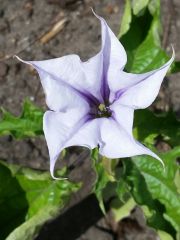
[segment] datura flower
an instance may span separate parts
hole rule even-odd
[[[174,58],[174,53],[170,60],[164,65],[157,69],[143,74],[134,74],[123,71],[127,61],[127,56],[124,48],[109,27],[104,19],[95,14],[101,23],[102,45],[99,53],[83,63],[78,55],[68,55],[63,57],[41,61],[26,61],[20,60],[34,67],[39,74],[43,88],[45,92],[47,104],[50,110],[44,114],[43,123],[43,128],[48,147],[50,158],[50,173],[54,179],[54,168],[58,157],[62,150],[70,146],[83,146],[92,149],[98,146],[101,155],[111,159],[128,157],[145,154],[149,155],[161,161],[157,155],[134,139],[132,132],[134,110],[147,108],[155,99],[158,94],[162,81],[168,70]]]

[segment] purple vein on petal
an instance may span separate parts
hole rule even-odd
[[[28,62],[31,64],[37,69],[41,72],[41,71],[46,73],[47,74],[53,76],[51,77],[57,81],[60,81],[62,85],[63,85],[76,93],[84,99],[90,106],[95,105],[99,105],[99,101],[95,96],[90,93],[86,91],[85,90],[81,91],[73,86],[69,84],[63,80],[55,76],[51,73],[47,72],[39,67],[38,67],[34,64],[32,62]]]
[[[115,93],[115,95],[114,99],[112,103],[118,100],[124,93],[128,88],[124,88],[119,90]]]
[[[110,63],[111,45],[111,40],[106,28],[105,32],[106,30],[105,36],[103,36],[101,37],[105,39],[102,39],[102,49],[103,63],[102,75],[101,82],[101,93],[103,98],[105,102],[109,100],[110,90],[107,79],[107,74]],[[102,19],[100,20],[104,22],[104,20]],[[104,23],[105,25],[107,24],[105,23]]]
[[[117,100],[129,89],[139,84],[144,81],[148,78],[149,78],[158,71],[163,69],[167,67],[169,63],[170,64],[172,62],[175,56],[174,50],[172,46],[172,51],[173,51],[171,59],[167,60],[169,61],[167,62],[162,66],[158,69],[156,69],[146,73],[141,73],[144,74],[148,74],[148,73],[150,74],[146,76],[137,82],[127,87],[123,88],[119,90],[115,93],[115,97],[113,101],[113,102]],[[142,74],[138,74],[136,75],[140,75]]]

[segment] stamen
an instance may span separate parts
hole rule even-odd
[[[108,105],[107,107],[106,105],[101,103],[98,107],[98,110],[96,116],[98,118],[103,117],[107,117],[107,118],[111,117],[112,114],[110,109]]]

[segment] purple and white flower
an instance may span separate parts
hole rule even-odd
[[[44,114],[43,124],[43,128],[49,151],[50,159],[50,170],[51,174],[54,178],[54,167],[59,155],[63,149],[72,146],[84,146],[92,149],[98,146],[100,154],[109,158],[120,158],[146,154],[161,160],[156,154],[135,140],[132,133],[134,110],[146,108],[153,102],[158,94],[162,81],[174,59],[174,53],[170,60],[163,66],[155,70],[142,74],[134,74],[123,71],[127,61],[127,55],[122,45],[108,26],[104,19],[96,15],[101,22],[102,36],[102,46],[99,53],[85,62],[82,62],[79,56],[75,55],[68,55],[63,57],[42,61],[26,61],[24,62],[31,65],[38,71],[45,94],[47,104],[50,110]]]

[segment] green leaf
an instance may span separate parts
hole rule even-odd
[[[147,72],[151,70],[159,68],[161,66],[167,62],[169,58],[165,52],[161,49],[160,45],[159,28],[160,28],[159,23],[158,17],[154,17],[154,19],[152,22],[151,27],[146,38],[145,39],[134,52],[133,55],[133,61],[130,68],[127,70],[136,73],[140,73]]]
[[[176,73],[180,72],[180,61],[175,61],[172,65],[172,66],[170,70],[171,73]]]
[[[129,29],[123,34],[121,34],[119,35],[121,43],[122,43],[126,50],[127,54],[127,59],[126,70],[129,71],[131,70],[131,66],[133,63],[134,59],[134,55],[136,50],[145,39],[149,31],[152,21],[153,18],[147,9],[145,9],[145,11],[143,15],[139,16],[131,15],[132,20],[131,21],[129,25]],[[121,25],[123,28],[123,21]],[[133,38],[133,42],[132,40]]]
[[[130,198],[121,206],[117,208],[112,206],[112,211],[116,221],[118,222],[119,221],[124,218],[129,216],[130,213],[136,205],[136,203],[132,197]]]
[[[34,239],[37,235],[42,226],[46,221],[56,217],[59,211],[59,207],[57,205],[53,206],[49,205],[39,210],[38,213],[28,220],[21,225],[12,232],[6,239],[7,240],[30,240]]]
[[[160,0],[150,0],[148,6],[149,11],[151,14],[152,15],[158,14],[159,16],[160,12],[160,9],[161,5],[159,4],[161,4]]]
[[[122,19],[119,37],[121,41],[127,52],[128,60],[126,67],[126,71],[131,72],[137,73],[141,73],[149,71],[157,68],[163,65],[169,58],[165,52],[161,47],[160,34],[162,26],[161,27],[160,10],[160,1],[148,0],[134,0],[132,1],[126,1],[125,10]],[[133,11],[130,11],[132,7]]]
[[[180,156],[180,146],[166,153],[160,155],[163,160],[165,165],[165,172],[158,162],[150,157],[146,156],[142,156],[134,157],[133,161],[143,176],[145,180],[150,193],[154,199],[158,199],[165,207],[164,218],[172,224],[177,231],[179,230],[180,216],[180,203],[177,188],[174,181],[175,179],[175,174],[177,169],[176,158]]]
[[[121,37],[129,30],[131,21],[132,20],[131,13],[131,7],[130,0],[126,0],[125,5],[123,17],[122,17],[120,29],[118,37],[120,38]]]
[[[160,238],[160,240],[173,240],[173,238],[171,237],[172,236],[167,233],[163,231],[160,231],[159,229],[158,234]]]
[[[21,240],[31,240],[36,235],[37,235],[40,228],[47,220],[53,218],[59,214],[61,208],[66,204],[70,197],[73,192],[78,190],[80,185],[72,183],[67,180],[56,181],[51,178],[48,172],[44,172],[23,168],[13,165],[1,162],[0,165],[0,179],[6,183],[0,186],[0,214],[1,212],[0,226],[3,231],[1,229],[0,235],[0,239],[4,240],[6,236],[8,240],[12,239]],[[14,219],[19,221],[15,224]],[[17,215],[18,216],[22,217],[18,220]],[[8,233],[10,235],[7,237]],[[62,170],[61,173],[62,176]]]
[[[128,188],[137,204],[143,206],[147,206],[151,214],[148,214],[147,219],[148,224],[158,230],[159,229],[169,233],[175,238],[176,233],[180,215],[178,215],[180,208],[178,199],[176,185],[175,187],[173,172],[175,168],[175,158],[179,153],[179,149],[175,149],[170,152],[163,155],[162,159],[165,160],[166,172],[164,172],[161,164],[156,160],[150,157],[142,156],[134,157],[132,162],[130,159],[126,159],[123,161],[124,167],[124,174],[123,178],[126,183]],[[171,168],[170,168],[168,164],[171,164]]]
[[[63,206],[67,195],[69,196],[69,195],[73,190],[77,189],[78,185],[76,184],[70,183],[70,182],[66,180],[62,180],[56,181],[51,179],[49,173],[47,173],[35,172],[29,169],[28,170],[28,175],[26,170],[21,173],[19,171],[17,175],[16,173],[16,179],[17,177],[19,183],[22,188],[26,193],[26,198],[28,202],[29,206],[28,213],[27,211],[26,219],[28,219],[38,213],[40,207],[51,205],[54,206]],[[63,175],[61,170],[61,175]]]
[[[156,115],[151,111],[147,109],[144,110],[136,111],[135,110],[134,129],[134,136],[139,140],[147,144],[149,144],[153,145],[155,139],[158,135],[162,135],[163,137],[170,145],[175,146],[179,146],[180,144],[180,122],[176,119],[175,114],[171,111],[167,112],[169,113],[164,113],[160,115]]]
[[[132,6],[134,15],[138,15],[146,6],[147,8],[147,6],[149,2],[149,0],[132,0]]]
[[[24,221],[25,217],[28,207],[28,202],[27,202],[25,193],[19,184],[16,178],[12,176],[11,172],[10,171],[7,167],[0,164],[0,217],[0,240],[4,240],[5,238],[8,234],[10,232]]]
[[[33,105],[31,101],[26,100],[23,106],[23,110],[21,116],[17,117],[8,112],[4,109],[2,109],[3,116],[0,122],[0,135],[11,135],[17,139],[27,137],[32,137],[34,136],[43,134],[42,126],[43,112],[41,109]]]

